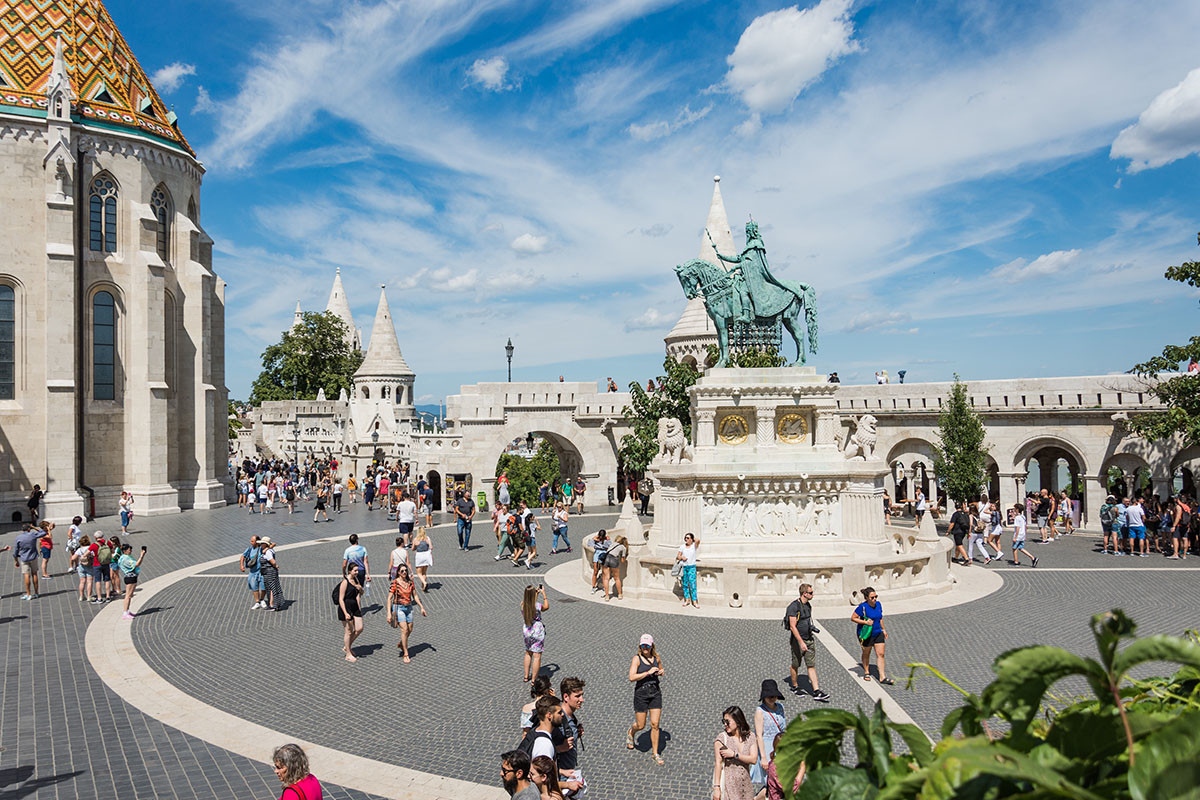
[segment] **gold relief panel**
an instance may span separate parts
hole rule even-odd
[[[807,415],[801,413],[789,412],[778,417],[776,428],[777,439],[782,442],[792,444],[805,443],[809,441],[809,432],[810,428]]]
[[[720,417],[717,424],[717,434],[720,442],[727,445],[740,445],[748,439],[749,425],[745,417],[738,413],[727,413]]]

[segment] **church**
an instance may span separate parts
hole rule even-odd
[[[225,505],[228,485],[228,416],[225,380],[225,283],[212,271],[212,242],[201,225],[203,166],[100,0],[0,0],[0,245],[0,463],[0,511],[6,524],[18,519],[35,484],[45,491],[42,517],[53,520],[115,513],[122,489],[135,494],[137,514],[160,514]]]

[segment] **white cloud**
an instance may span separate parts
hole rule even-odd
[[[743,138],[749,138],[761,131],[762,127],[761,114],[754,113],[741,123],[734,127],[733,132],[737,135]]]
[[[689,106],[685,106],[678,114],[673,122],[659,121],[644,125],[632,124],[628,127],[628,131],[633,138],[642,141],[650,141],[666,137],[675,132],[691,125],[707,116],[714,106],[710,105],[696,111],[692,111]]]
[[[539,236],[528,233],[519,236],[512,241],[510,245],[511,249],[521,255],[534,255],[544,253],[549,243],[549,237],[545,236]]]
[[[195,103],[193,107],[193,113],[202,114],[214,113],[218,110],[218,106],[212,99],[209,93],[204,86],[199,86],[197,90],[197,94]]]
[[[649,308],[641,314],[626,320],[624,326],[626,332],[661,329],[669,326],[672,321],[671,317],[663,314],[656,308]]]
[[[839,58],[860,48],[852,38],[854,30],[849,11],[851,0],[822,0],[817,6],[802,10],[795,6],[767,13],[758,17],[745,29],[734,51],[726,60],[730,67],[725,79],[726,86],[741,95],[746,106],[755,112],[776,112],[782,110]]]
[[[912,316],[906,312],[880,310],[861,312],[851,318],[841,330],[848,332],[862,332],[880,329],[911,322]]]
[[[186,76],[192,76],[196,74],[196,69],[194,65],[176,62],[165,66],[154,72],[150,78],[151,85],[161,92],[172,92],[180,86]]]
[[[1128,172],[1133,173],[1162,166],[1196,153],[1200,153],[1200,68],[1191,71],[1178,85],[1159,94],[1140,115],[1137,122],[1121,131],[1112,144],[1109,156],[1114,159],[1129,159]]]
[[[514,84],[505,82],[510,65],[503,56],[496,56],[488,59],[476,59],[467,72],[471,82],[491,91],[502,91],[515,88]]]
[[[673,225],[662,223],[656,223],[654,225],[640,229],[640,233],[645,236],[653,238],[658,238],[668,235],[673,229]]]
[[[580,3],[582,10],[542,29],[536,31],[514,43],[509,49],[513,52],[525,55],[540,55],[573,47],[592,40],[601,34],[618,29],[628,22],[667,7],[677,4],[680,0],[609,0],[601,3]]]
[[[1021,257],[993,269],[992,276],[1010,282],[1019,282],[1032,278],[1053,275],[1063,271],[1077,261],[1082,251],[1078,249],[1064,251],[1056,251],[1042,255],[1030,263]]]

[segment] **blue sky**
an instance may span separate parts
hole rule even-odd
[[[876,369],[907,370],[909,381],[1107,373],[1121,370],[1196,331],[1198,293],[1162,278],[1164,267],[1197,257],[1200,126],[1200,5],[1191,0],[1152,2],[859,2],[827,0],[799,7],[772,2],[449,0],[159,0],[106,0],[110,11],[206,166],[201,222],[217,242],[214,267],[229,284],[227,381],[233,397],[246,397],[263,349],[289,325],[295,304],[322,310],[338,266],[363,335],[369,334],[380,284],[386,282],[403,352],[416,373],[418,402],[434,402],[467,382],[504,379],[504,341],[515,342],[514,380],[641,380],[661,370],[663,339],[685,304],[671,267],[696,256],[716,173],[737,242],[748,214],[760,222],[773,271],[817,287],[822,351],[809,362],[850,382],[869,382]]]

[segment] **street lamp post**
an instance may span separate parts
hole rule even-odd
[[[298,444],[300,433],[298,422],[293,428],[294,444],[294,459],[297,469],[299,469]]]
[[[511,368],[513,353],[515,349],[510,337],[505,347],[506,357],[507,355],[508,371],[508,382],[511,382]]]
[[[371,456],[373,463],[376,458],[378,449],[377,446],[379,438],[379,434],[377,429],[373,430],[371,434],[372,446],[372,452]]]

